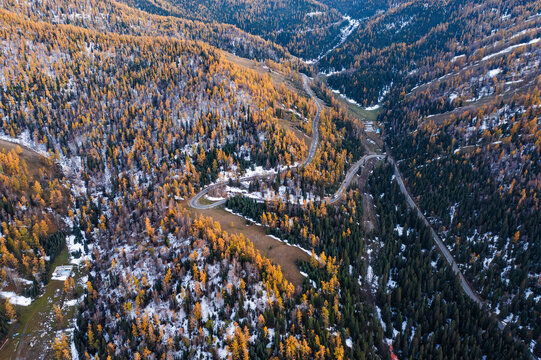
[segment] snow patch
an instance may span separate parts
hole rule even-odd
[[[29,306],[32,302],[32,300],[33,299],[18,295],[15,293],[11,291],[0,291],[0,296],[6,299],[9,299],[9,302],[14,305],[27,306]]]
[[[491,54],[486,56],[481,59],[481,61],[485,61],[490,59],[510,52],[517,48],[524,46],[529,45],[535,44],[541,40],[541,38],[536,38],[526,43],[522,43],[510,46],[496,53]]]

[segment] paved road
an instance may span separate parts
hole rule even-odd
[[[340,200],[345,191],[349,186],[355,174],[358,172],[359,168],[365,164],[365,162],[371,159],[377,159],[381,160],[386,156],[382,155],[370,154],[363,157],[350,167],[347,174],[340,187],[335,193],[327,202],[329,204],[333,204],[339,200]]]
[[[405,185],[401,174],[395,162],[391,157],[387,157],[388,162],[394,167],[394,174],[402,193],[403,193],[410,208],[414,209],[418,216],[430,230],[434,242],[454,272],[459,278],[461,286],[467,296],[480,306],[484,306],[484,302],[477,293],[470,285],[464,277],[452,255],[412,198]],[[368,160],[375,159],[381,160],[385,158],[385,155],[377,154],[370,154],[363,157],[351,166],[339,188],[332,197],[328,198],[327,203],[333,204],[340,200],[346,190],[349,186],[353,178],[358,171]],[[189,204],[194,208],[199,209],[210,209],[221,205],[225,203],[227,199],[223,199],[206,205],[199,204],[200,198],[207,194],[212,188],[226,184],[226,182],[220,182],[207,187],[190,200]],[[238,179],[242,181],[257,180],[270,175],[270,173]],[[505,324],[498,320],[498,326],[501,331],[505,328]],[[317,145],[312,148],[317,149]]]
[[[410,208],[414,209],[418,216],[430,230],[434,242],[443,255],[455,274],[459,277],[460,284],[463,290],[469,298],[482,307],[485,303],[464,277],[452,255],[412,198],[405,185],[401,174],[395,161],[391,157],[387,157],[388,162],[394,167],[394,174],[401,191],[405,197]],[[363,157],[350,167],[340,187],[331,198],[326,201],[330,204],[333,204],[340,200],[342,196],[361,166],[371,159],[384,159],[386,155],[378,154],[370,154]],[[314,156],[317,149],[319,138],[319,134],[318,129],[321,107],[312,91],[307,84],[307,77],[303,76],[303,83],[305,91],[310,95],[317,105],[317,113],[313,123],[313,136],[308,155],[303,165],[310,164]],[[221,205],[225,203],[225,199],[205,205],[199,204],[199,199],[208,193],[213,188],[225,184],[225,182],[221,182],[210,186],[204,189],[189,201],[190,206],[197,209],[210,209]],[[274,173],[268,173],[239,179],[240,181],[255,180],[264,178]],[[503,331],[506,325],[498,319],[498,328]],[[533,355],[530,351],[530,355],[532,359],[539,359]],[[522,340],[514,337],[517,342]],[[524,345],[528,348],[528,344]]]
[[[312,162],[316,152],[319,140],[319,122],[321,111],[321,106],[308,84],[308,77],[303,74],[303,87],[308,94],[315,102],[317,107],[317,111],[312,123],[312,139],[308,155],[303,163],[304,167]],[[227,181],[223,181],[208,186],[202,190],[189,201],[189,205],[193,208],[201,210],[214,208],[224,204],[227,200],[226,198],[209,204],[200,204],[199,200],[211,190],[217,187],[227,184]],[[258,175],[237,178],[240,181],[250,181],[263,179],[276,174],[273,169],[269,171]]]
[[[446,260],[453,270],[453,271],[459,278],[461,287],[469,298],[482,307],[485,303],[474,289],[470,285],[460,270],[452,255],[437,233],[430,224],[415,202],[414,202],[405,185],[402,177],[394,159],[388,156],[388,160],[394,168],[394,174],[402,193],[403,193],[409,206],[416,211],[418,216],[430,230],[434,242],[444,256]],[[528,351],[531,358],[534,359],[540,359],[536,356],[530,351],[528,344],[524,343],[523,340],[513,335],[513,339],[518,342],[523,342]],[[498,322],[498,328],[503,331],[507,327],[505,323],[498,319],[497,315],[491,312],[496,318]]]
[[[462,288],[469,298],[476,302],[479,306],[483,306],[485,303],[474,289],[470,285],[460,270],[451,253],[426,218],[412,198],[405,185],[401,174],[396,163],[392,157],[387,157],[387,161],[393,166],[395,177],[399,185],[401,191],[405,197],[410,208],[414,209],[417,215],[430,230],[434,242],[443,255],[455,274],[459,277],[460,283]],[[355,164],[356,168],[353,174],[357,172],[358,168],[364,164],[364,162],[370,158],[384,159],[384,155],[369,155],[364,157]],[[345,191],[351,180],[346,178],[347,184],[343,183],[339,191]],[[339,199],[341,194],[335,194],[329,203],[334,203]],[[498,319],[498,328],[503,331],[506,325]],[[535,358],[533,353],[531,358]],[[350,169],[351,173],[354,169]],[[350,175],[348,171],[348,176]]]
[[[228,199],[223,199],[212,203],[204,205],[205,204],[199,204],[199,202],[200,198],[207,194],[210,190],[218,186],[223,185],[221,182],[209,186],[204,189],[191,199],[189,201],[189,205],[193,208],[201,210],[213,208],[224,204],[227,200]]]
[[[338,190],[330,197],[325,201],[329,204],[333,204],[340,200],[345,191],[349,186],[353,178],[360,168],[362,166],[370,159],[384,159],[385,155],[370,154],[363,157],[350,167]],[[188,202],[190,206],[197,209],[210,209],[221,205],[225,203],[227,199],[223,199],[209,204],[200,204],[199,200],[213,188],[227,184],[228,183],[224,181],[209,186],[200,192]],[[245,181],[256,180],[269,175],[267,174],[261,175],[239,178],[240,181]]]
[[[222,199],[218,201],[213,202],[209,204],[200,204],[198,201],[212,189],[228,184],[228,181],[221,181],[216,183],[215,183],[208,186],[202,190],[196,195],[191,199],[189,201],[189,205],[193,208],[201,210],[209,209],[214,208],[223,204],[228,200],[226,199]],[[256,175],[241,177],[234,181],[249,181],[261,179],[276,173],[268,171],[270,172],[264,174]]]
[[[471,287],[464,277],[452,255],[439,236],[430,224],[415,202],[413,200],[405,186],[403,179],[395,162],[391,157],[388,157],[388,161],[394,168],[394,174],[401,191],[405,197],[409,206],[416,211],[417,215],[425,224],[430,229],[434,242],[444,256],[446,260],[452,268],[454,273],[459,276],[461,286],[467,295],[481,307],[484,303],[479,296]]]
[[[308,77],[305,75],[303,75],[303,85],[305,90],[315,102],[317,107],[317,112],[315,117],[312,123],[312,133],[313,135],[308,155],[304,163],[305,166],[311,163],[315,155],[317,149],[319,138],[319,121],[321,110],[321,106],[318,101],[316,97],[309,86],[308,87],[307,81]]]

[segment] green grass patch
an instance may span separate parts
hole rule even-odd
[[[345,105],[347,109],[350,116],[360,119],[364,121],[376,121],[379,115],[384,109],[381,107],[375,110],[367,110],[362,107],[352,103],[348,101],[340,95],[332,93],[336,100],[338,100]],[[327,76],[320,76],[319,80],[324,83],[328,86],[327,80]]]
[[[199,203],[203,205],[210,205],[216,203],[217,201],[210,200],[204,196],[199,199]]]
[[[72,306],[63,309],[63,315],[64,319],[62,324],[54,324],[53,305],[60,305],[62,298],[64,286],[64,281],[50,280],[45,287],[45,292],[37,298],[27,307],[21,306],[16,306],[18,317],[18,321],[12,325],[8,333],[6,343],[0,351],[0,359],[4,359],[9,360],[17,358],[18,351],[21,358],[33,358],[47,354],[50,350],[50,345],[53,340],[55,335],[55,331],[68,327],[69,320],[75,316],[76,312],[76,306]],[[68,250],[65,246],[51,266],[48,276],[51,277],[52,273],[57,266],[69,264],[69,255]],[[74,267],[74,278],[76,282],[81,275],[77,267]],[[24,335],[24,341],[19,345],[23,337]],[[33,346],[29,345],[33,342]]]

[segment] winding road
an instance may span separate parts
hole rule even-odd
[[[312,162],[316,152],[319,140],[319,122],[321,111],[321,106],[308,84],[308,77],[303,74],[303,86],[308,95],[313,99],[316,104],[317,108],[316,116],[314,118],[312,122],[312,130],[313,134],[312,139],[307,157],[303,163],[304,167]],[[199,202],[202,197],[209,193],[209,191],[216,188],[227,184],[229,181],[221,181],[216,183],[215,183],[208,186],[202,190],[191,199],[188,202],[191,207],[200,210],[204,210],[214,208],[223,205],[228,199],[223,199],[207,204],[200,204]],[[276,174],[274,170],[269,171],[261,174],[242,177],[235,180],[242,181],[247,181],[260,180]]]
[[[351,166],[346,175],[339,188],[332,196],[325,199],[328,204],[334,204],[340,200],[353,179],[355,175],[364,164],[371,159],[386,160],[394,167],[394,174],[400,189],[406,199],[408,206],[415,211],[419,219],[429,228],[435,244],[448,263],[451,267],[453,272],[459,279],[461,287],[467,296],[481,307],[486,304],[471,286],[462,273],[451,253],[426,218],[411,196],[406,187],[402,176],[394,159],[386,154],[376,154],[372,153],[364,156]],[[303,164],[305,166],[312,162],[318,145],[319,137],[319,133],[318,129],[321,110],[321,106],[307,83],[308,76],[303,75],[303,85],[305,90],[312,99],[316,102],[317,108],[317,112],[313,122],[313,136],[308,155]],[[200,204],[199,200],[211,190],[219,186],[225,185],[228,181],[223,181],[210,185],[201,191],[189,201],[189,205],[194,208],[202,210],[214,208],[224,204],[228,199],[223,199],[207,204]],[[265,173],[253,176],[242,177],[237,180],[241,181],[260,180],[275,174],[272,170]],[[498,319],[498,327],[501,331],[505,329],[506,324]],[[530,352],[532,358],[537,359],[534,355]],[[521,339],[514,337],[518,342]]]
[[[346,189],[347,189],[353,178],[358,171],[360,167],[364,165],[368,160],[375,159],[379,160],[384,159],[385,155],[370,154],[364,156],[350,167],[340,187],[331,198],[326,201],[329,204],[333,204],[340,200]]]
[[[308,85],[308,77],[303,74],[303,83],[304,89],[307,93],[315,102],[317,106],[317,112],[312,124],[312,131],[313,135],[309,150],[308,155],[303,163],[304,167],[312,162],[316,152],[319,140],[319,132],[318,128],[321,110],[321,106],[312,90]],[[328,204],[333,204],[340,200],[342,196],[361,166],[367,161],[371,159],[382,159],[386,156],[379,154],[370,154],[364,156],[351,166],[347,173],[338,190],[329,198],[325,200]],[[214,208],[222,205],[226,203],[227,199],[223,199],[207,204],[202,204],[198,201],[213,189],[227,184],[227,181],[221,181],[210,185],[203,189],[189,201],[189,205],[193,208],[203,210]],[[260,180],[276,174],[273,170],[262,174],[237,178],[238,181],[247,181]]]

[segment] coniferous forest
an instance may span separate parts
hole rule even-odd
[[[327,360],[364,359],[541,359],[541,70],[541,0],[424,1],[186,0],[0,0],[0,359],[169,359],[304,359]]]

